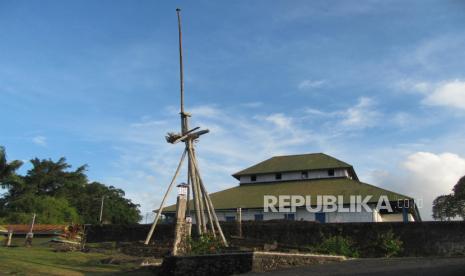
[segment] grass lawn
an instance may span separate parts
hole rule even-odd
[[[143,275],[152,275],[146,270],[142,270],[136,271],[139,267],[139,262],[121,262],[121,264],[103,264],[101,260],[112,258],[116,258],[123,259],[127,257],[117,252],[107,251],[104,253],[63,252],[55,252],[49,246],[48,240],[34,239],[32,248],[27,248],[23,247],[24,239],[13,242],[19,246],[7,248],[1,245],[0,250],[0,275],[82,275],[112,275],[116,274]]]

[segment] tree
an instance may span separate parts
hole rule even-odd
[[[457,199],[464,200],[465,200],[465,176],[462,176],[457,183],[453,188],[454,194],[457,198]]]
[[[455,185],[453,189],[456,203],[457,214],[465,220],[465,176],[461,177],[463,178],[460,178],[456,185]]]
[[[1,188],[6,188],[18,180],[15,172],[18,168],[22,166],[22,161],[16,160],[13,161],[8,163],[6,157],[6,153],[4,147],[0,146],[0,184]]]
[[[35,158],[30,161],[33,167],[28,171],[24,179],[27,184],[27,190],[34,193],[43,195],[64,196],[69,196],[81,189],[87,184],[87,177],[85,173],[87,166],[85,165],[79,167],[73,171],[68,170],[72,167],[66,161],[65,157],[61,157],[56,163],[50,159],[41,159]]]
[[[36,196],[28,194],[9,203],[9,211],[7,214],[6,219],[9,223],[22,224],[28,224],[31,220],[31,214],[35,213],[37,216],[36,222],[43,224],[80,223],[80,218],[75,208],[69,205],[68,201],[63,198],[56,198],[49,196]]]
[[[126,224],[137,223],[141,218],[139,209],[139,205],[132,203],[131,200],[124,198],[125,192],[110,185],[109,187],[97,182],[93,182],[86,185],[85,189],[76,203],[76,206],[83,219],[87,223],[99,223],[100,210],[102,197],[104,197],[103,220],[104,221],[115,224]]]
[[[139,206],[126,198],[123,190],[95,182],[89,183],[86,174],[87,165],[80,166],[73,171],[63,156],[56,162],[50,159],[41,159],[35,158],[31,160],[32,168],[28,170],[25,176],[16,175],[15,170],[22,164],[15,161],[7,164],[4,149],[0,152],[0,167],[2,174],[2,187],[6,188],[7,192],[0,200],[0,220],[12,223],[28,223],[32,213],[37,213],[37,222],[42,223],[54,223],[54,224],[75,222],[86,223],[98,223],[100,211],[101,196],[105,196],[105,206],[103,216],[105,220],[115,224],[125,224],[136,223],[141,219]]]
[[[465,175],[458,180],[453,189],[453,193],[448,195],[442,195],[436,198],[433,202],[433,218],[437,220],[450,220],[459,217],[465,220]]]
[[[446,220],[450,220],[457,216],[457,210],[456,205],[455,198],[453,194],[449,194],[451,195],[442,195],[436,198],[433,202],[433,217],[434,219],[443,221]]]

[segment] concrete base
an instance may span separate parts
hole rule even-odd
[[[239,253],[230,253],[194,256],[172,256],[164,258],[161,270],[161,275],[220,275],[224,276],[249,272],[262,272],[285,268],[308,265],[345,261],[347,257],[341,256],[322,255],[310,254],[300,254],[269,252],[241,252]]]

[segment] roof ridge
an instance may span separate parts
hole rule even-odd
[[[313,152],[315,153],[310,153],[296,154],[292,154],[280,155],[276,155],[270,158],[283,157],[288,157],[297,156],[314,155],[321,154],[329,156],[329,155],[326,154],[321,152]]]
[[[353,168],[352,165],[327,154],[320,152],[318,153],[309,153],[289,155],[274,156],[251,166],[235,173],[233,175],[237,180],[239,175],[253,174],[258,174],[276,172],[289,172],[305,170],[311,170],[335,168]]]

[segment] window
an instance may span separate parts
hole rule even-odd
[[[229,222],[234,222],[236,220],[235,217],[236,216],[225,216],[226,221]]]
[[[325,213],[319,212],[321,213],[315,213],[315,221],[316,221],[320,223],[324,223],[326,222],[326,218]]]
[[[302,171],[301,174],[301,178],[303,179],[307,179],[308,177],[308,172],[304,171]]]
[[[282,174],[280,173],[276,173],[275,176],[276,181],[277,180],[281,180],[282,178]]]
[[[253,182],[257,180],[257,176],[256,175],[252,175],[251,178],[252,183]]]
[[[328,176],[334,176],[335,174],[335,170],[333,169],[329,169],[328,172]]]
[[[284,219],[287,220],[295,220],[295,214],[291,213],[287,213],[289,214],[284,214]]]
[[[264,218],[263,214],[255,214],[254,216],[254,220],[257,221],[263,221],[263,216]]]

